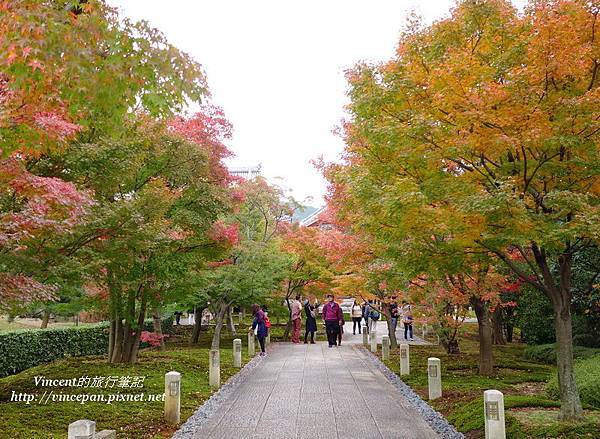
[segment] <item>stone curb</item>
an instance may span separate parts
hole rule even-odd
[[[415,392],[411,387],[406,384],[375,355],[363,347],[358,347],[366,356],[370,360],[374,366],[378,368],[386,378],[407,401],[415,407],[429,426],[444,439],[463,439],[466,437],[459,432],[444,418],[442,414],[436,411]]]
[[[193,439],[195,436],[195,431],[208,421],[208,420],[228,398],[236,389],[254,370],[262,361],[265,357],[257,355],[253,358],[237,373],[231,377],[207,400],[182,424],[172,437],[172,439]],[[268,352],[272,349],[267,349]]]

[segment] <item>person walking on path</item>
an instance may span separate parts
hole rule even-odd
[[[400,315],[400,309],[395,296],[394,296],[390,305],[391,325],[392,330],[395,334],[397,327],[398,319]]]
[[[378,310],[370,300],[369,311],[369,319],[370,323],[369,332],[375,332],[376,330],[377,323],[380,317],[380,313]]]
[[[351,315],[353,322],[353,334],[356,335],[356,329],[358,325],[358,333],[361,334],[361,323],[363,316],[363,311],[362,307],[358,304],[357,300],[354,300],[354,303],[351,310]]]
[[[300,343],[301,319],[301,314],[303,307],[300,301],[300,295],[296,295],[295,299],[291,305],[292,330],[292,339],[291,339],[293,343]]]
[[[369,319],[370,307],[368,302],[366,300],[363,304],[362,309],[362,313],[365,324],[366,330],[368,334],[369,328]]]
[[[323,306],[322,315],[325,324],[329,348],[337,345],[337,340],[343,318],[342,311],[339,305],[334,300],[334,296],[331,294],[327,294],[327,303]]]
[[[408,336],[410,337],[410,341],[414,341],[413,334],[413,324],[412,305],[405,302],[403,302],[404,304],[402,308],[403,315],[402,320],[404,327],[404,339],[408,341]]]
[[[265,340],[268,334],[268,331],[266,323],[266,316],[264,312],[257,303],[251,306],[252,313],[254,318],[251,329],[255,332],[259,342],[261,351],[261,356],[265,356]]]
[[[308,336],[310,333],[310,343],[315,345],[314,337],[317,330],[316,315],[316,311],[314,306],[310,304],[308,298],[305,302],[304,307],[306,318],[305,327],[305,331],[304,344],[308,344]]]

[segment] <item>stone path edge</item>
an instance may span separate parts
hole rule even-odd
[[[172,437],[172,439],[193,439],[195,436],[195,431],[205,423],[211,417],[236,389],[254,370],[262,361],[265,357],[264,356],[256,355],[237,373],[229,378],[226,382],[222,384],[218,391],[211,395],[211,397],[207,400],[182,424]]]
[[[412,404],[422,416],[426,423],[443,439],[465,439],[464,435],[456,430],[443,416],[443,415],[435,410],[425,401],[409,386],[405,383],[375,355],[363,347],[358,347],[363,351],[374,366],[378,368],[390,383],[394,386],[396,390]]]

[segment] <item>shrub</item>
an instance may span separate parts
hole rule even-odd
[[[106,324],[72,328],[21,330],[0,334],[0,377],[14,374],[31,367],[66,357],[74,357],[90,355],[101,355],[106,353],[108,344],[108,328]]]
[[[55,329],[45,329],[17,330],[0,334],[0,377],[11,375],[37,365],[46,363],[66,357],[75,357],[91,355],[107,355],[109,334],[108,325],[105,321],[96,325]],[[162,319],[162,328],[163,334],[171,334],[173,330],[172,318]],[[145,320],[143,331],[153,332],[152,319]],[[140,344],[141,349],[152,345],[148,339]]]
[[[540,362],[548,364],[556,364],[556,352],[555,344],[545,344],[543,345],[538,345],[528,346],[523,353],[524,358],[531,361]],[[574,358],[579,359],[586,359],[600,354],[600,349],[580,346],[574,346]]]
[[[577,385],[579,390],[582,403],[587,404],[596,408],[600,408],[600,355],[596,355],[588,358],[577,360],[575,364],[575,373]],[[556,399],[559,397],[559,393],[557,377],[552,377],[545,388],[549,396]]]

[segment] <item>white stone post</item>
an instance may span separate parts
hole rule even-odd
[[[242,350],[241,343],[242,345],[241,339],[238,338],[233,340],[233,363],[234,367],[241,368],[242,362]]]
[[[94,439],[115,439],[117,438],[116,434],[116,430],[103,430],[99,432],[94,436]]]
[[[72,423],[68,425],[68,439],[93,439],[95,435],[96,425],[95,421],[87,420],[79,420]]]
[[[165,374],[165,393],[164,416],[167,422],[174,424],[178,424],[180,421],[180,410],[181,374],[174,371],[172,371]]]
[[[211,349],[209,352],[209,385],[212,387],[220,387],[220,351],[217,349]]]
[[[253,331],[250,331],[248,334],[248,352],[249,356],[254,356],[255,354],[255,336]]]
[[[371,351],[371,352],[376,353],[377,351],[377,344],[376,331],[371,331],[369,335],[370,335],[370,341],[371,347],[370,345]]]
[[[266,345],[270,345],[271,344],[270,333],[271,332],[269,332],[266,337],[265,341]]]
[[[390,355],[390,341],[389,336],[386,335],[382,337],[382,359],[384,360],[388,360]]]
[[[488,390],[484,392],[484,406],[485,428],[485,439],[506,439],[504,405],[503,394],[497,390]]]
[[[441,374],[441,363],[439,358],[431,357],[428,360],[428,380],[429,396],[429,400],[433,400],[442,397]]]
[[[410,372],[410,357],[409,344],[401,344],[400,347],[400,375],[408,375]]]
[[[362,326],[362,330],[363,344],[366,348],[369,344],[368,333],[368,329],[367,326]]]

